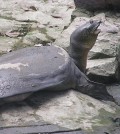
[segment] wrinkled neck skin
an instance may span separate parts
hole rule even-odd
[[[87,60],[87,56],[90,49],[88,48],[86,48],[84,47],[89,45],[87,43],[86,45],[84,39],[83,42],[79,41],[79,37],[80,39],[79,35],[81,34],[81,30],[78,28],[77,30],[73,32],[70,38],[70,55],[72,58],[77,67],[78,67],[84,74],[86,70]]]
[[[86,72],[87,58],[89,50],[90,49],[83,48],[80,46],[84,46],[82,44],[78,45],[80,44],[77,45],[76,41],[72,40],[71,42],[70,49],[70,55],[72,58],[77,67],[84,73]]]

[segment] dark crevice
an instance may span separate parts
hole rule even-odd
[[[60,134],[64,133],[65,134],[69,133],[70,134],[85,134],[81,132],[81,129],[77,129],[75,130],[71,130],[61,131],[47,132],[33,133],[36,134]],[[34,134],[32,133],[25,133],[28,134]]]

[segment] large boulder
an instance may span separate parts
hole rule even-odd
[[[115,58],[103,58],[105,59],[100,59],[88,60],[87,65],[87,74],[90,79],[94,81],[105,83],[112,83],[116,81],[115,74],[117,66],[117,63]]]
[[[81,7],[92,11],[103,9],[111,9],[109,10],[114,9],[120,9],[120,1],[118,0],[74,0],[75,2],[76,7],[81,8]]]
[[[106,128],[110,127],[114,127],[115,129],[114,122],[111,120],[116,116],[114,115],[119,116],[117,113],[118,110],[116,106],[112,107],[108,104],[106,104],[81,93],[76,91],[70,90],[68,91],[61,91],[55,92],[47,91],[49,92],[44,91],[36,93],[31,97],[25,101],[21,103],[12,104],[6,105],[1,106],[0,125],[3,129],[4,127],[19,126],[24,126],[32,124],[35,124],[39,122],[46,122],[49,124],[56,124],[59,126],[67,128],[72,130],[73,129],[81,129],[89,133],[92,132],[92,133],[98,129],[102,130],[104,126]],[[107,129],[105,132],[108,131]]]

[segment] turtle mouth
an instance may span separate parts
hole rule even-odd
[[[93,28],[91,32],[92,33],[96,35],[97,35],[102,31],[99,29],[98,28],[102,22],[100,21],[99,20]]]

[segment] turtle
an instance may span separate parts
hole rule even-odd
[[[104,84],[94,82],[89,80],[85,73],[86,63],[87,59],[87,54],[94,44],[100,31],[98,28],[100,25],[101,21],[95,20],[91,20],[80,26],[71,34],[70,41],[70,53],[66,52],[63,48],[59,47],[56,45],[41,46],[37,47],[36,46],[24,48],[5,54],[0,57],[0,104],[16,101],[21,101],[25,99],[35,92],[37,92],[41,90],[50,90],[57,91],[62,90],[73,89],[89,95],[98,99],[101,99],[101,96],[105,96],[106,99],[111,98],[111,97],[108,93]]]

